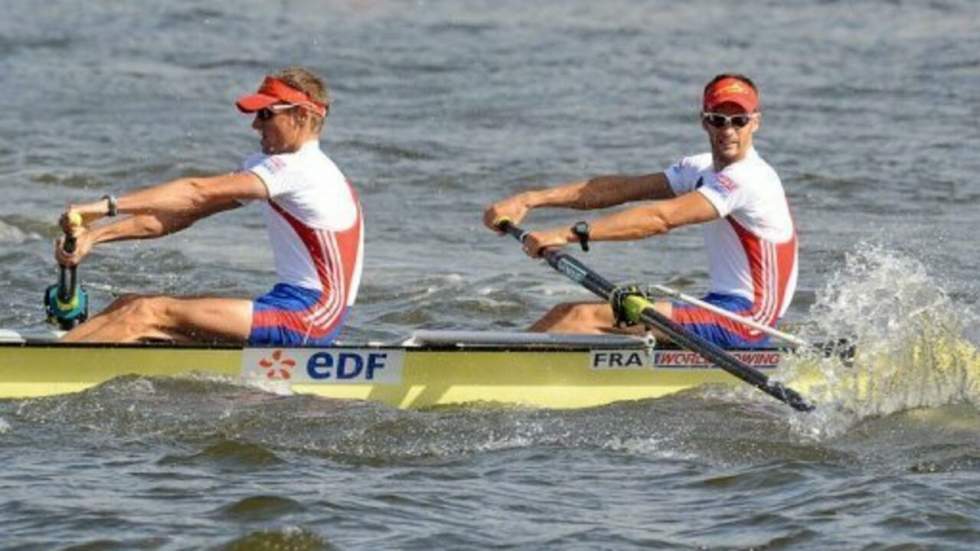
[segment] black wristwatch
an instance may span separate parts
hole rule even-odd
[[[101,198],[107,201],[107,215],[111,217],[116,216],[118,212],[117,201],[114,195],[110,194],[105,195]]]
[[[583,251],[588,252],[589,250],[590,228],[588,223],[584,221],[579,221],[573,225],[571,229],[572,233],[576,235]]]

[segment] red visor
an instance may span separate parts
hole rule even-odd
[[[747,113],[751,113],[757,110],[759,102],[758,96],[754,89],[742,80],[735,78],[723,78],[712,85],[705,94],[703,101],[703,110],[710,113],[723,103],[733,103],[739,106]]]
[[[278,103],[287,103],[301,106],[314,112],[322,117],[326,115],[326,105],[316,101],[305,93],[290,86],[281,80],[271,77],[266,77],[256,94],[239,97],[236,102],[237,109],[245,113],[252,113]]]

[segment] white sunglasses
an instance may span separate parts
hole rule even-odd
[[[702,112],[701,117],[704,122],[716,128],[722,128],[730,126],[737,128],[741,128],[745,126],[755,118],[756,113],[746,114],[726,115],[721,113],[709,112]]]

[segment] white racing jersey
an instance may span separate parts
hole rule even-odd
[[[269,200],[262,203],[262,207],[274,256],[279,282],[319,291],[330,298],[321,307],[338,311],[354,303],[361,278],[363,242],[363,222],[359,201],[355,191],[331,159],[322,152],[316,140],[306,143],[295,153],[272,155],[256,154],[245,160],[244,169],[256,174],[264,183],[269,193]]]
[[[715,172],[711,153],[687,157],[667,169],[665,174],[676,196],[691,192],[701,193],[716,209],[720,218],[702,225],[709,262],[711,292],[744,297],[752,303],[752,311],[743,313],[766,325],[774,325],[787,309],[795,292],[797,277],[797,237],[782,184],[777,174],[752,148],[743,159]]]

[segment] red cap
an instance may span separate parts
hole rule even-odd
[[[236,103],[237,108],[244,113],[252,113],[268,107],[274,104],[283,102],[302,106],[316,113],[322,117],[326,115],[326,105],[314,100],[307,94],[290,86],[281,80],[271,77],[266,77],[256,93],[239,97]]]
[[[703,111],[708,112],[713,111],[720,105],[724,103],[733,103],[739,105],[746,113],[751,113],[757,110],[759,102],[758,95],[754,89],[741,79],[730,77],[726,77],[712,84],[705,94],[703,101]]]

